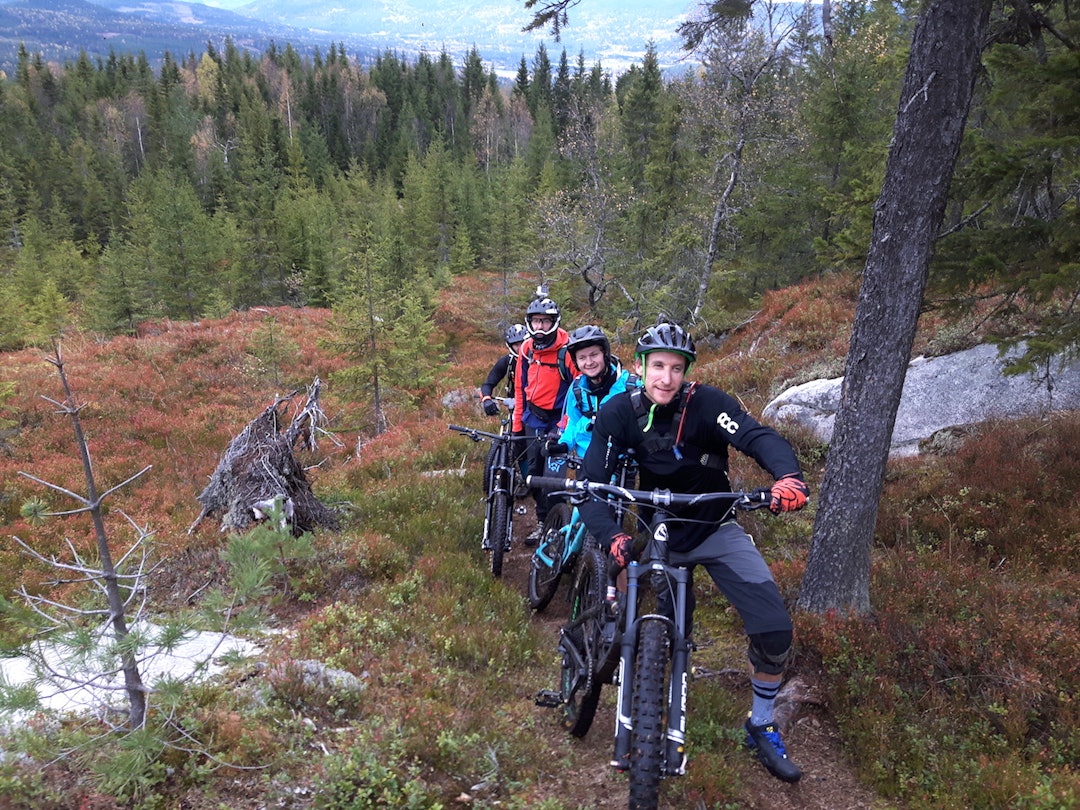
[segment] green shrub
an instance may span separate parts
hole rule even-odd
[[[330,755],[325,766],[326,773],[321,787],[315,797],[314,806],[320,810],[382,810],[386,808],[405,810],[441,810],[444,806],[419,776],[418,766],[404,758],[398,745],[393,742],[380,744],[371,740],[356,740],[346,753]]]

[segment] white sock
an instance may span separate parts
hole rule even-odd
[[[774,707],[775,699],[781,688],[781,682],[772,682],[759,680],[752,677],[751,682],[753,690],[753,699],[750,717],[750,724],[760,726],[771,724],[774,719]]]

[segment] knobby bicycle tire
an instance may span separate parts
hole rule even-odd
[[[491,522],[491,567],[491,571],[494,577],[501,577],[506,546],[507,530],[507,523],[509,515],[505,498],[500,495],[493,495],[490,502]]]
[[[486,481],[488,489],[487,520],[491,558],[491,570],[494,577],[501,577],[503,566],[503,560],[510,533],[510,522],[512,518],[512,493],[510,489],[512,482],[504,469],[507,454],[506,443],[502,443],[494,447],[490,474]]]
[[[583,684],[571,695],[567,678],[570,673],[563,671],[564,726],[573,737],[583,737],[592,725],[598,707],[602,682],[595,677],[597,642],[603,614],[606,584],[605,557],[598,549],[590,548],[582,552],[577,571],[571,604],[571,626],[577,622],[574,633],[578,634],[575,640],[580,642],[587,671]]]
[[[563,557],[568,539],[565,529],[570,524],[572,513],[571,507],[564,503],[559,503],[552,506],[549,511],[543,527],[541,539],[531,561],[528,580],[528,600],[531,608],[537,612],[544,611],[556,593],[563,571]],[[546,559],[541,556],[541,551],[545,555]]]
[[[665,717],[665,697],[668,693],[666,686],[669,654],[667,625],[662,619],[643,619],[640,625],[631,712],[631,736],[629,782],[629,810],[656,810],[659,799],[659,786],[663,769],[663,759],[666,728]]]

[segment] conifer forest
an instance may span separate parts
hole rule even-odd
[[[662,312],[718,334],[761,292],[824,273],[856,273],[862,268],[918,2],[835,3],[828,41],[808,13],[780,12],[752,26],[742,20],[704,32],[694,68],[663,74],[651,49],[640,64],[617,76],[577,55],[537,48],[510,83],[499,79],[475,49],[458,65],[445,53],[406,60],[393,52],[361,65],[340,47],[303,59],[288,43],[256,55],[233,46],[170,56],[153,66],[143,54],[120,53],[58,65],[21,50],[15,73],[0,84],[0,350],[44,343],[68,326],[122,334],[153,318],[193,320],[260,305],[300,305],[360,313],[371,299],[382,323],[408,334],[423,326],[433,292],[467,270],[482,269],[549,285],[566,301],[613,322],[638,324]],[[1055,349],[1076,343],[1080,173],[1080,35],[1070,3],[1039,4],[1039,21],[1003,9],[995,19],[933,268],[930,306],[962,306],[993,295]],[[506,322],[513,322],[520,301],[506,300]]]
[[[1056,359],[1073,362],[1080,347],[1080,27],[1076,0],[855,0],[826,3],[707,2],[712,18],[681,26],[689,58],[668,69],[652,46],[623,73],[550,40],[499,74],[482,52],[357,57],[340,44],[318,52],[285,41],[258,52],[230,40],[156,60],[139,51],[54,63],[24,47],[0,82],[0,718],[0,807],[29,809],[498,808],[505,810],[605,810],[626,806],[627,777],[611,767],[616,694],[605,686],[595,730],[576,740],[538,695],[559,682],[571,577],[545,614],[527,603],[535,510],[520,497],[504,574],[493,577],[483,540],[486,475],[500,422],[480,409],[476,393],[538,285],[559,303],[563,328],[598,323],[627,367],[636,335],[662,315],[688,326],[698,346],[693,378],[731,392],[754,414],[794,384],[846,377],[834,425],[857,398],[845,358],[860,358],[865,407],[883,438],[879,468],[865,420],[848,430],[850,453],[795,422],[779,426],[797,453],[812,499],[800,512],[743,516],[796,619],[796,652],[786,673],[786,741],[808,776],[795,785],[776,781],[743,746],[751,686],[740,617],[699,572],[685,772],[665,782],[658,810],[774,807],[783,810],[991,808],[1067,810],[1080,802],[1080,509],[1080,413],[1054,405]],[[888,456],[893,420],[910,357],[1022,342],[1009,371],[1031,373],[1047,393],[1047,411],[939,429],[911,456]],[[127,713],[45,715],[28,683],[7,682],[4,666],[25,653],[51,669],[56,639],[82,686],[122,672]],[[259,654],[208,653],[221,678],[151,677],[141,663],[198,630],[259,644]],[[802,604],[816,573],[855,559],[866,610]],[[909,69],[928,53],[963,56],[963,105]],[[557,32],[574,0],[518,1]],[[732,452],[731,484],[770,485],[752,459]],[[888,386],[861,337],[898,355],[894,392]],[[256,486],[275,476],[313,500],[256,496]],[[897,234],[905,213],[931,210],[933,224]],[[913,153],[947,157],[922,174]],[[815,561],[819,537],[842,548]]]

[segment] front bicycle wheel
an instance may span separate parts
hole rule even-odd
[[[488,534],[486,542],[491,554],[491,570],[494,577],[501,577],[503,566],[503,560],[510,535],[510,522],[512,518],[512,494],[509,489],[511,484],[505,465],[507,455],[506,444],[502,443],[494,449],[487,481],[488,494],[486,527]]]
[[[665,698],[669,656],[668,624],[660,618],[643,619],[640,625],[631,712],[631,740],[629,778],[629,810],[655,810],[658,806],[659,786],[663,770],[663,759],[666,724]]]
[[[509,513],[505,499],[498,494],[491,496],[488,507],[490,516],[490,536],[491,571],[494,577],[501,577],[506,548]]]
[[[532,557],[528,580],[528,600],[531,608],[538,612],[545,609],[557,591],[559,582],[563,571],[563,561],[572,515],[572,511],[569,505],[562,503],[551,506],[544,524],[541,537]]]
[[[579,649],[584,672],[563,667],[564,727],[575,737],[583,737],[592,725],[599,702],[602,681],[596,677],[597,643],[605,609],[605,557],[597,548],[588,548],[581,553],[572,594],[571,607],[570,639]]]

